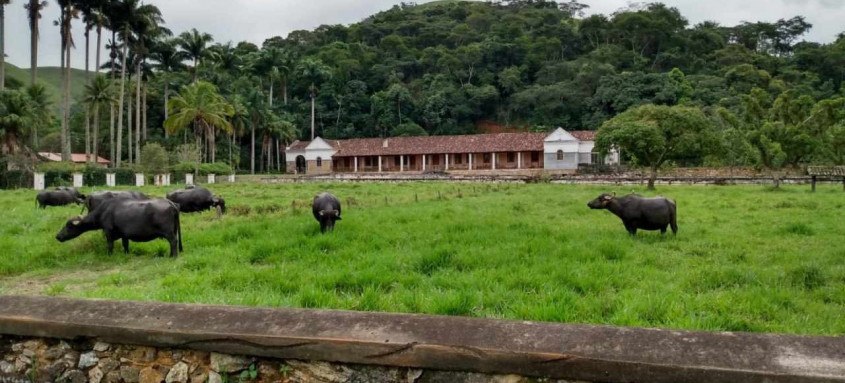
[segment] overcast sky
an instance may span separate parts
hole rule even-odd
[[[259,45],[267,38],[299,29],[312,29],[322,24],[348,24],[356,22],[376,12],[390,8],[397,0],[146,0],[161,9],[167,26],[177,34],[193,27],[212,34],[218,42],[247,40]],[[833,41],[838,33],[845,31],[845,0],[664,0],[666,4],[679,8],[682,14],[693,24],[711,19],[725,25],[734,25],[743,21],[774,21],[802,14],[814,27],[805,38],[810,41],[825,42]],[[6,44],[7,60],[18,67],[29,67],[29,28],[23,4],[26,0],[13,0],[6,8]],[[58,28],[52,24],[60,15],[55,0],[51,0],[41,19],[41,38],[39,44],[39,66],[58,66],[60,43]],[[581,0],[591,7],[588,12],[609,14],[629,4],[627,0]],[[77,50],[72,53],[73,67],[84,68],[84,40],[80,23],[73,26]]]

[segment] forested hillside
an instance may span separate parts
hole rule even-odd
[[[845,33],[826,45],[802,40],[812,26],[802,17],[726,26],[711,22],[691,25],[677,9],[658,3],[638,3],[609,15],[586,15],[584,4],[541,0],[489,1],[441,1],[419,5],[403,3],[352,25],[327,25],[268,38],[259,46],[249,42],[222,42],[196,29],[175,34],[164,26],[166,17],[156,7],[133,0],[73,0],[63,10],[66,29],[77,23],[75,9],[82,12],[92,36],[100,31],[110,42],[99,66],[105,77],[87,83],[81,97],[59,103],[54,90],[2,96],[0,108],[17,113],[26,124],[7,124],[6,152],[14,152],[21,142],[52,151],[94,152],[115,160],[115,165],[140,164],[143,144],[156,142],[173,155],[170,162],[183,162],[190,158],[213,162],[221,151],[231,166],[258,171],[283,168],[281,154],[285,144],[317,135],[332,139],[407,135],[475,133],[480,127],[504,126],[514,130],[546,131],[558,126],[571,130],[599,130],[600,148],[622,147],[627,163],[657,168],[668,161],[681,165],[754,165],[771,169],[809,163],[845,163]],[[55,119],[44,111],[64,105],[68,113]],[[629,146],[672,151],[638,153]],[[669,141],[683,135],[683,149]],[[696,125],[695,136],[683,129],[688,124]],[[103,20],[101,32],[91,20]]]
[[[791,99],[819,100],[839,94],[845,71],[845,37],[829,45],[801,41],[801,36],[812,27],[801,18],[727,26],[710,23],[691,25],[676,9],[659,4],[640,5],[614,14],[583,17],[581,4],[523,0],[506,2],[436,2],[420,6],[400,5],[351,26],[323,26],[314,31],[295,31],[285,38],[268,38],[263,48],[276,47],[292,52],[298,57],[316,58],[329,66],[332,76],[317,86],[318,133],[334,138],[399,134],[417,124],[430,134],[470,133],[478,120],[494,120],[502,124],[521,126],[563,126],[569,129],[597,129],[603,121],[635,105],[646,103],[722,106],[738,112],[742,107],[741,98],[755,88],[764,90],[769,103],[787,90]],[[291,93],[296,99],[296,116],[308,116],[308,81],[291,72]]]

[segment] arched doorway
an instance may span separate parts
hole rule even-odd
[[[295,161],[297,174],[306,174],[307,168],[307,163],[304,157],[305,156],[300,155],[298,156],[297,156]]]

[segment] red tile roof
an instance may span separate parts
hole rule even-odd
[[[61,161],[61,153],[43,152],[39,152],[38,155],[46,160],[51,161],[57,162]],[[85,163],[87,162],[85,153],[71,153],[71,162],[78,163]],[[98,156],[96,160],[98,164],[109,164],[110,161],[102,157]]]
[[[595,141],[596,131],[570,131],[567,133],[569,133],[577,139],[581,141]]]
[[[310,143],[310,141],[303,141],[297,140],[292,143],[288,148],[288,150],[296,150],[294,151],[304,150]]]
[[[446,136],[427,136],[380,138],[369,138],[338,140],[326,140],[339,151],[333,157],[388,155],[452,154],[461,153],[480,153],[530,151],[544,151],[544,140],[549,133],[520,132],[522,133],[504,133]],[[573,131],[568,132],[580,141],[591,141],[595,139],[595,131]]]
[[[413,137],[371,138],[342,140],[331,142],[338,151],[333,157],[385,155],[408,155],[433,154],[507,152],[520,151],[543,151],[543,139],[548,135],[545,133],[499,133],[495,134],[460,135],[456,136],[421,136]]]

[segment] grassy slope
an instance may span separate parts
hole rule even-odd
[[[811,195],[806,187],[789,187],[777,193],[758,187],[663,187],[660,192],[678,199],[680,235],[663,239],[652,232],[629,239],[618,219],[606,211],[590,211],[585,204],[604,189],[596,186],[531,185],[415,184],[324,184],[215,186],[227,199],[229,214],[219,221],[210,213],[182,217],[186,252],[176,260],[160,256],[168,252],[164,241],[132,245],[132,255],[106,256],[102,235],[93,232],[61,245],[52,238],[67,218],[80,212],[75,206],[36,211],[32,191],[0,192],[0,209],[6,212],[0,233],[0,293],[28,292],[87,297],[292,307],[309,307],[427,313],[568,322],[712,330],[789,332],[807,334],[845,334],[845,228],[842,224],[843,194],[839,186],[825,186]],[[310,195],[328,188],[344,201],[344,217],[333,234],[322,236],[307,206]],[[150,193],[162,195],[164,190],[149,188]]]
[[[37,81],[44,85],[51,96],[51,100],[56,108],[60,105],[61,99],[61,70],[57,67],[40,67],[37,72]],[[71,68],[71,94],[72,100],[78,100],[82,95],[85,84],[93,75],[85,76],[84,70]],[[6,63],[6,75],[15,78],[20,81],[26,86],[29,86],[30,77],[30,73],[28,69],[22,69],[8,63]]]

